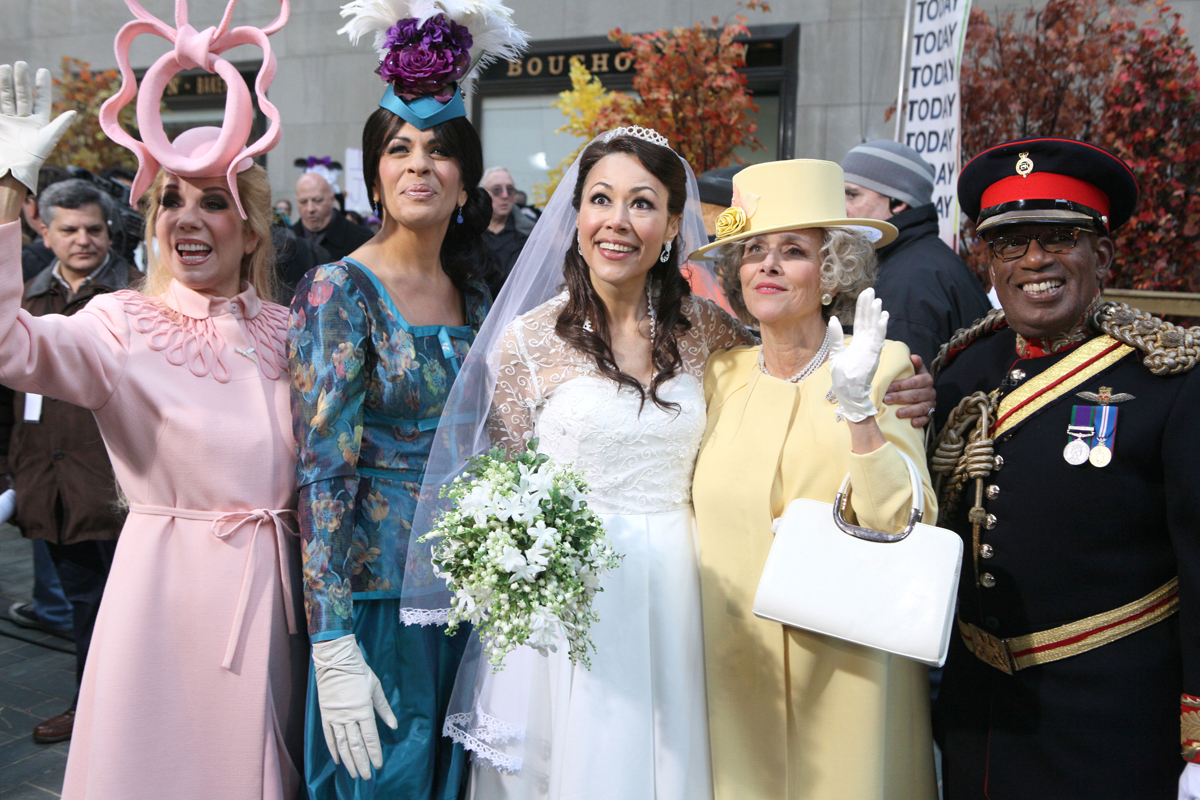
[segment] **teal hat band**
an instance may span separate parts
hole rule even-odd
[[[464,100],[460,89],[456,86],[453,95],[450,100],[444,103],[438,101],[431,95],[423,95],[411,101],[406,100],[396,95],[391,84],[388,85],[378,106],[396,114],[420,130],[424,130],[451,119],[467,116]]]

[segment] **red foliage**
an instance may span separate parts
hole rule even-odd
[[[737,70],[745,65],[746,45],[735,39],[749,36],[745,18],[739,15],[734,23],[722,25],[716,16],[708,26],[698,22],[691,28],[677,28],[645,34],[630,34],[615,28],[608,37],[622,45],[634,58],[636,73],[632,84],[640,99],[636,105],[636,117],[641,124],[654,126],[691,165],[696,173],[731,164],[736,148],[748,143],[755,149],[763,147],[754,136],[757,127],[753,115],[759,110],[746,86],[747,78]],[[603,112],[597,122],[600,130],[627,124],[616,108],[610,113]],[[769,12],[769,6],[759,0],[750,0],[744,7]]]
[[[1200,291],[1200,72],[1178,16],[1163,0],[1128,0],[1119,6],[1099,0],[1050,0],[1042,8],[999,14],[995,23],[979,8],[972,9],[962,66],[962,149],[964,161],[993,144],[1024,137],[1059,136],[1096,142],[1117,153],[1133,167],[1143,193],[1137,214],[1116,236],[1117,257],[1108,285],[1124,288]],[[986,259],[978,241],[970,249],[969,261],[981,272]],[[973,242],[973,231],[968,227],[962,241]],[[1140,26],[1135,17],[1150,15]]]

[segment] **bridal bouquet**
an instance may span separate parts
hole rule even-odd
[[[587,486],[581,475],[537,452],[537,440],[531,440],[528,449],[509,461],[500,447],[470,460],[468,470],[440,492],[453,503],[422,540],[436,540],[431,550],[434,568],[454,595],[447,632],[452,634],[463,621],[476,625],[492,668],[499,670],[506,654],[526,643],[543,654],[556,650],[556,641],[566,639],[571,661],[589,667],[588,651],[594,649],[587,635],[591,623],[597,618],[591,606],[601,575],[616,566],[620,556],[614,553],[599,516],[586,505]]]

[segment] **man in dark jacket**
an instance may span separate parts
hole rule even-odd
[[[300,220],[291,227],[296,235],[328,252],[331,261],[341,260],[375,235],[368,229],[351,222],[338,212],[333,189],[325,178],[315,173],[305,173],[297,180],[296,191]]]
[[[0,469],[13,475],[17,499],[16,524],[27,538],[45,540],[67,597],[73,608],[73,625],[77,656],[77,679],[81,679],[96,616],[125,514],[120,510],[112,466],[91,411],[39,395],[15,393],[9,420],[0,420],[0,428],[11,426],[7,463]],[[21,307],[35,316],[77,313],[93,296],[126,288],[137,271],[109,250],[109,226],[114,211],[110,198],[87,182],[72,179],[49,186],[39,197],[39,214],[45,227],[44,239],[55,255],[53,262],[26,284]],[[45,744],[70,739],[74,716],[73,708],[34,727],[34,741]]]
[[[877,251],[880,271],[874,288],[890,316],[887,338],[902,341],[928,365],[952,334],[992,310],[983,288],[960,257],[939,238],[938,215],[932,200],[935,172],[912,148],[886,139],[860,144],[849,152],[841,165],[845,173],[847,210],[850,217],[886,220],[900,231],[896,240]]]
[[[494,255],[505,278],[510,274],[528,238],[528,231],[522,232],[518,223],[518,212],[515,208],[516,189],[511,175],[505,168],[491,168],[485,172],[480,185],[490,194],[492,201],[492,218],[486,231],[482,234],[484,242]]]

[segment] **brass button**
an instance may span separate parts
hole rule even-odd
[[[989,544],[983,544],[980,548],[980,556],[985,559],[991,559],[995,553],[993,546]]]
[[[1010,373],[1010,378],[1015,381],[1020,381],[1025,379],[1026,374],[1023,370],[1019,369],[1013,369]]]
[[[996,455],[994,458],[994,467],[997,472],[1002,469],[1004,465],[1004,460],[1002,456]]]
[[[1000,493],[1000,486],[992,484],[994,485],[989,485],[986,489],[986,495],[988,499],[994,499],[998,497]]]
[[[996,584],[996,578],[990,573],[982,573],[980,576],[980,582],[983,587],[988,588],[993,588]]]
[[[985,527],[987,530],[991,530],[995,528],[997,523],[997,517],[993,514],[988,514],[985,521]]]

